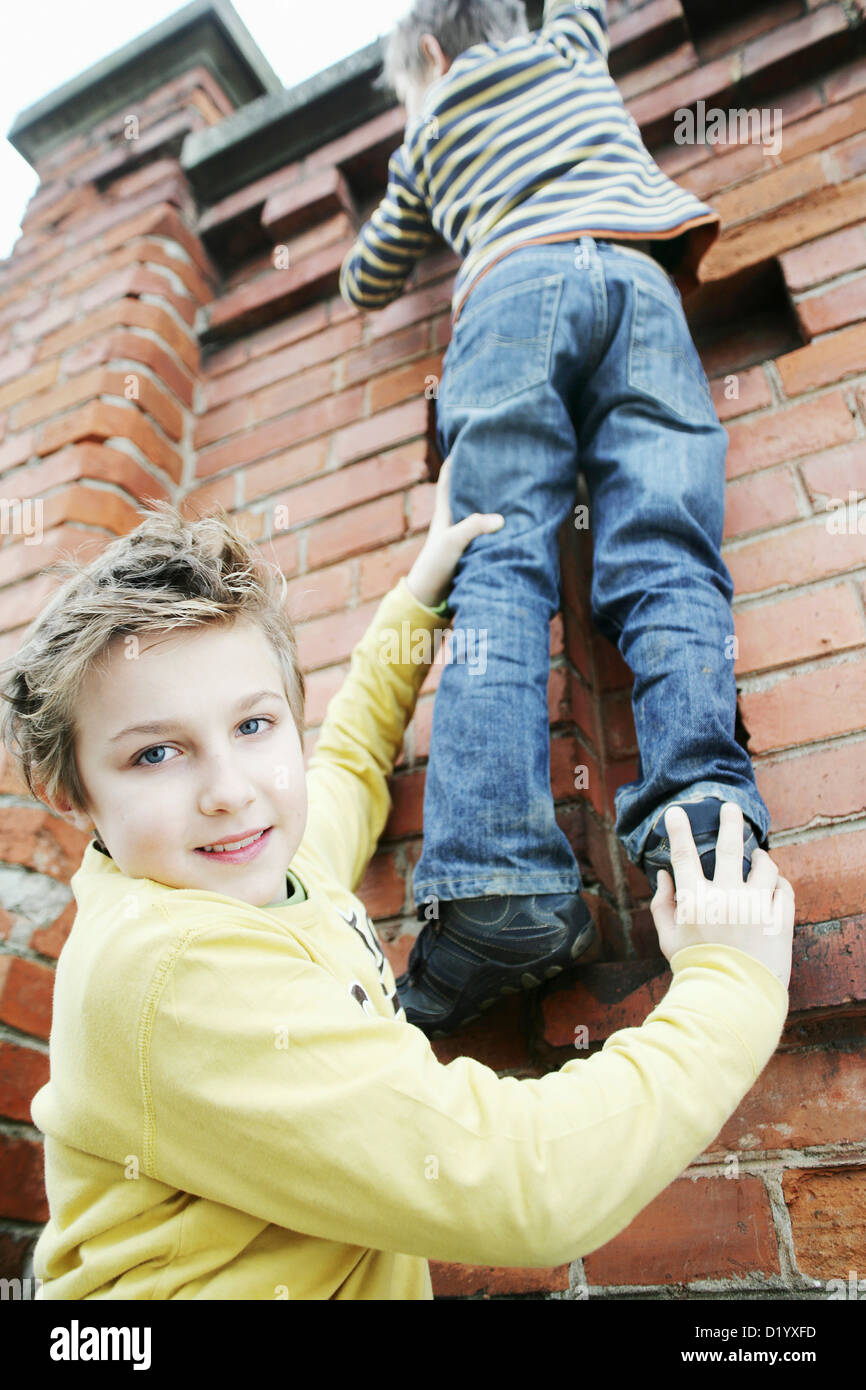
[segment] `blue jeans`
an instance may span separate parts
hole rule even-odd
[[[765,837],[771,818],[755,784],[751,759],[734,738],[736,699],[731,576],[720,554],[724,515],[726,439],[672,279],[656,261],[583,235],[572,241],[523,247],[501,258],[473,289],[451,334],[437,404],[437,430],[442,457],[451,456],[450,504],[454,522],[473,512],[502,512],[505,527],[473,541],[460,559],[449,601],[455,611],[452,659],[444,663],[435,703],[424,804],[424,845],[412,883],[416,909],[436,899],[578,891],[581,875],[567,838],[556,822],[551,790],[548,700],[550,622],[561,606],[558,532],[575,506],[578,467],[587,479],[593,544],[592,615],[596,627],[616,645],[635,676],[632,701],[639,749],[638,777],[615,793],[616,831],[635,864],[656,819],[672,801],[714,795],[737,803]]]

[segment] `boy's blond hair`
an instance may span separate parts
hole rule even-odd
[[[419,41],[424,32],[433,34],[446,56],[452,60],[467,48],[481,43],[507,39],[530,32],[523,0],[416,0],[411,9],[391,30],[385,42],[383,72],[373,85],[396,92],[401,79],[406,78],[413,83],[423,82],[427,72],[427,62],[419,46]]]
[[[256,623],[269,641],[281,671],[286,696],[301,740],[304,732],[304,685],[293,624],[285,607],[286,581],[278,566],[267,561],[257,547],[239,531],[223,507],[195,521],[186,519],[175,504],[154,498],[138,528],[113,542],[87,566],[71,558],[60,560],[47,571],[68,579],[26,631],[18,651],[0,666],[0,735],[32,794],[40,800],[67,800],[75,810],[88,812],[87,795],[75,757],[76,708],[85,678],[116,638],[167,630],[233,624],[239,617]]]

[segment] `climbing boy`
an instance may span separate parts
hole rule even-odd
[[[44,1135],[49,1214],[33,1262],[45,1300],[431,1299],[429,1259],[484,1265],[555,1267],[610,1241],[711,1142],[773,1054],[786,1016],[794,908],[792,889],[760,850],[743,885],[741,812],[726,806],[718,839],[716,881],[707,885],[683,811],[667,815],[678,899],[695,910],[674,912],[674,883],[663,873],[652,910],[674,979],[642,1027],[618,1030],[592,1057],[575,1057],[541,1079],[504,1078],[468,1056],[441,1065],[422,1031],[407,1023],[380,940],[356,891],[389,814],[388,779],[429,666],[410,657],[448,620],[437,614],[465,546],[502,523],[477,514],[451,525],[446,463],[428,536],[409,574],[384,597],[328,710],[304,776],[304,683],[281,575],[225,516],[189,521],[166,502],[83,569],[75,565],[5,666],[3,737],[30,790],[91,838],[71,882],[77,911],[57,966],[50,1040],[50,1079],[33,1098],[31,1116]],[[408,657],[391,640],[405,623],[412,639]],[[704,910],[705,894],[722,894],[722,912]]]
[[[461,259],[452,298],[452,329],[436,403],[439,445],[452,461],[450,503],[454,517],[495,510],[506,517],[501,531],[480,536],[461,558],[450,599],[458,648],[484,636],[485,674],[458,660],[445,664],[436,698],[424,799],[424,843],[412,887],[421,929],[398,987],[408,1018],[434,1038],[452,1032],[508,992],[537,986],[566,961],[578,962],[595,939],[576,858],[556,819],[550,784],[548,693],[550,621],[561,605],[558,537],[574,503],[579,468],[586,480],[593,543],[592,614],[596,626],[618,649],[634,674],[633,709],[639,750],[638,777],[616,791],[616,833],[653,888],[671,856],[664,813],[674,804],[685,808],[707,878],[712,878],[722,803],[738,804],[745,820],[743,872],[766,839],[770,819],[747,752],[737,740],[733,582],[721,555],[727,440],[682,309],[681,295],[698,285],[698,265],[719,232],[719,214],[661,173],[609,73],[605,0],[546,0],[542,29],[530,34],[521,0],[418,0],[387,40],[384,79],[407,107],[405,139],[390,161],[387,193],[344,260],[340,284],[345,299],[363,309],[379,310],[400,294],[412,265],[444,240]]]

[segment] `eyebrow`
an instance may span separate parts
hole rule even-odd
[[[147,734],[160,734],[170,732],[175,729],[182,727],[182,721],[163,721],[161,722],[150,722],[128,727],[111,737],[109,741],[114,742],[132,733]],[[244,696],[238,700],[233,708],[233,712],[238,713],[253,704],[263,699],[270,698],[281,700],[285,697],[277,692],[267,690],[260,690]]]

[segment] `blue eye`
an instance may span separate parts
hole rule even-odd
[[[169,745],[154,745],[141,753],[134,761],[133,766],[158,766],[164,763],[167,759],[161,759],[155,762],[149,761],[143,762],[142,760],[147,759],[149,754],[158,752],[169,747]],[[243,729],[244,725],[263,723],[270,726],[275,723],[275,719],[257,716],[243,720],[239,728]],[[260,732],[255,729],[255,733]]]
[[[146,758],[148,754],[159,751],[166,748],[168,745],[158,745],[146,750],[139,756],[142,758]],[[159,763],[153,763],[149,762],[145,765],[159,765]],[[140,760],[136,760],[136,764],[137,766]]]
[[[252,717],[249,719],[245,720],[241,726],[238,727],[243,727],[243,724],[258,723],[263,722],[261,717]]]

